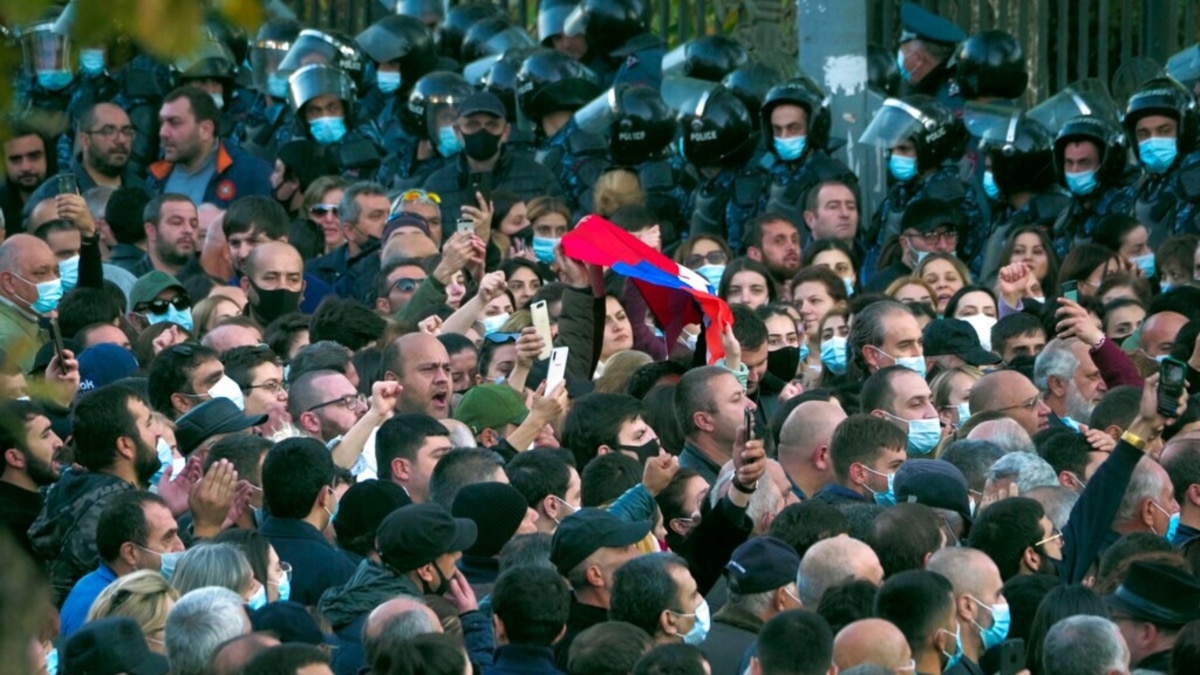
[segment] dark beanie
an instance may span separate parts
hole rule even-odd
[[[493,557],[498,555],[502,547],[513,537],[526,515],[528,503],[520,491],[508,484],[495,482],[486,482],[466,486],[458,494],[453,502],[452,513],[455,517],[470,519],[477,524],[478,535],[474,545],[464,551],[465,554],[484,557]]]
[[[412,503],[411,498],[402,487],[389,481],[367,480],[352,485],[339,502],[335,528],[339,547],[364,556],[374,549],[376,533],[380,525],[389,514],[397,509]]]

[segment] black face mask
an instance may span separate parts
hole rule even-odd
[[[249,282],[255,293],[257,301],[251,304],[254,315],[261,320],[262,324],[266,325],[285,314],[296,311],[300,303],[302,292],[289,290],[285,288],[267,290],[259,287],[253,282]]]
[[[438,565],[434,561],[433,565],[439,579],[439,583],[437,587],[431,588],[427,582],[422,581],[424,595],[429,595],[444,596],[449,590],[449,581],[445,576]]]
[[[768,352],[767,371],[784,382],[789,382],[796,377],[800,356],[800,351],[798,347],[787,346]]]
[[[463,134],[464,144],[464,150],[468,157],[477,161],[485,161],[494,158],[499,150],[501,137],[483,129],[472,134]]]
[[[655,438],[641,445],[630,445],[618,444],[614,446],[617,450],[636,453],[640,463],[644,464],[650,459],[658,456],[661,448],[659,439]]]

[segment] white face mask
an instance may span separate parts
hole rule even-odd
[[[241,389],[228,375],[224,375],[219,381],[210,388],[208,393],[211,398],[223,397],[233,401],[239,410],[244,410],[244,396]]]

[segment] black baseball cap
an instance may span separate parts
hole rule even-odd
[[[962,472],[954,465],[947,461],[939,459],[910,459],[900,466],[895,475],[894,486],[897,501],[901,503],[912,502],[956,512],[968,523],[972,521],[968,483]]]
[[[948,202],[934,198],[921,198],[915,200],[906,207],[900,222],[901,232],[912,229],[922,233],[932,232],[940,227],[945,227],[956,232],[961,232],[963,228],[962,216],[957,207]]]
[[[464,99],[458,110],[460,117],[466,117],[474,114],[485,113],[501,118],[507,118],[507,112],[501,100],[494,94],[485,91],[472,94]]]
[[[254,632],[271,633],[284,644],[299,643],[317,646],[324,644],[335,646],[340,644],[336,637],[323,633],[313,617],[301,603],[288,601],[279,601],[269,603],[263,607],[248,614]]]
[[[780,539],[768,536],[761,536],[748,539],[735,550],[725,568],[731,590],[742,595],[761,593],[772,591],[796,581],[801,561],[800,557],[793,547]]]
[[[455,518],[444,508],[436,504],[413,504],[396,509],[382,521],[377,533],[377,548],[382,561],[397,572],[406,573],[431,562],[446,553],[464,551],[473,545],[477,536],[477,528],[474,522],[465,518]]]
[[[1001,361],[999,356],[984,349],[974,328],[966,322],[955,318],[933,320],[923,330],[924,346],[924,355],[928,357],[948,355],[958,356],[971,366],[993,365]]]
[[[561,574],[566,575],[589,556],[600,548],[616,548],[629,546],[644,539],[653,527],[652,521],[626,522],[605,510],[594,508],[583,508],[563,519],[553,535],[551,547],[551,562]]]
[[[180,453],[186,456],[195,450],[206,440],[217,434],[239,432],[264,423],[268,420],[268,415],[247,416],[232,400],[224,397],[216,397],[198,405],[176,421],[176,438]]]
[[[88,622],[67,639],[62,650],[60,673],[127,673],[131,675],[164,675],[170,670],[166,657],[150,651],[140,626],[134,619],[127,617],[110,617]]]

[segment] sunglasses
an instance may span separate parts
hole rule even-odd
[[[190,298],[186,295],[179,295],[170,300],[155,299],[144,304],[147,312],[156,315],[163,315],[168,313],[170,307],[174,307],[177,310],[181,311],[189,309],[192,305]]]
[[[310,214],[317,217],[323,217],[331,214],[334,215],[338,215],[339,211],[339,206],[335,204],[329,204],[319,203],[310,207]]]
[[[440,196],[437,193],[424,191],[425,190],[412,189],[401,193],[398,198],[398,202],[405,203],[421,200],[429,200],[436,204],[441,204]]]
[[[688,256],[685,261],[685,266],[695,269],[707,264],[719,265],[727,263],[727,256],[723,251],[717,250],[703,255],[697,254]]]

